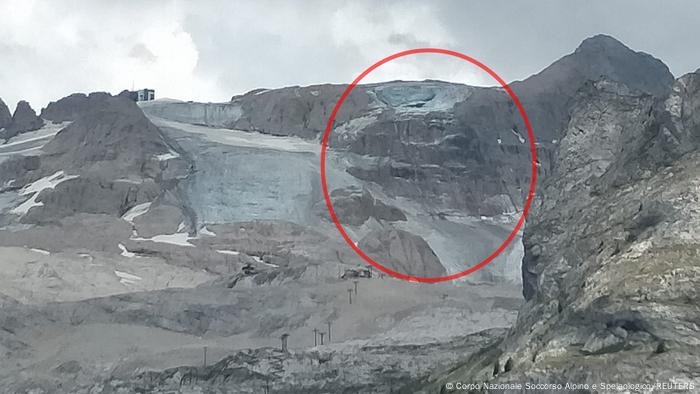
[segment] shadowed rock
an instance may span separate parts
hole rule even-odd
[[[6,129],[4,133],[6,139],[8,139],[25,132],[36,130],[42,127],[44,123],[42,119],[36,115],[35,111],[31,107],[26,101],[19,101],[12,117],[12,122]]]
[[[358,246],[371,257],[386,267],[402,274],[421,277],[431,277],[444,276],[447,272],[434,252],[423,238],[402,230],[390,229],[388,230],[378,230],[370,233],[359,242]]]
[[[0,100],[0,129],[6,128],[10,125],[12,120],[12,116],[9,110],[9,109],[5,103],[1,98]]]

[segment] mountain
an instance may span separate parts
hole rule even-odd
[[[698,199],[693,196],[699,173],[698,134],[700,130],[696,111],[700,102],[700,74],[694,73],[679,78],[666,96],[655,97],[620,83],[604,79],[588,83],[578,92],[569,123],[564,132],[552,175],[545,180],[542,196],[535,205],[524,234],[525,254],[523,261],[524,291],[528,302],[520,312],[517,323],[500,344],[473,356],[465,364],[439,379],[430,387],[435,388],[447,381],[488,381],[504,384],[526,381],[564,385],[568,382],[646,382],[650,379],[673,380],[686,385],[695,381],[694,371],[700,367],[697,344],[698,288],[697,263],[698,245],[696,236]]]
[[[366,265],[341,239],[326,209],[319,178],[319,140],[343,84],[252,91],[221,104],[162,100],[139,103],[105,93],[75,94],[51,103],[40,114],[48,122],[31,134],[16,136],[0,147],[0,367],[0,386],[11,392],[225,392],[233,390],[252,392],[442,392],[446,382],[536,383],[646,381],[651,379],[692,381],[697,366],[697,199],[699,75],[693,73],[675,80],[660,60],[628,48],[609,36],[594,36],[543,71],[513,85],[530,116],[537,140],[539,185],[525,228],[496,260],[464,281],[428,284],[396,280]],[[528,190],[530,171],[528,136],[513,103],[503,90],[434,81],[395,81],[355,87],[335,122],[327,158],[329,195],[349,238],[376,260],[404,274],[438,276],[466,270],[495,250],[514,226]]]
[[[0,101],[0,129],[6,128],[10,125],[12,121],[12,117],[10,112],[7,106],[1,98]]]
[[[42,119],[36,115],[35,111],[31,107],[26,101],[18,101],[15,111],[12,116],[11,122],[7,125],[3,133],[3,138],[9,139],[21,133],[37,130],[45,124]]]

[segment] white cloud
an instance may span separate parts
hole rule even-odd
[[[637,2],[621,1],[593,6],[554,2],[541,2],[385,1],[356,0],[351,2],[309,1],[209,1],[1,0],[0,5],[0,96],[11,106],[20,99],[28,99],[35,109],[73,92],[107,91],[115,93],[133,86],[156,88],[156,96],[205,101],[222,101],[251,89],[322,83],[347,83],[375,61],[401,50],[424,46],[435,46],[459,51],[483,61],[507,80],[525,78],[573,49],[586,37],[598,33],[610,33],[636,49],[641,49],[667,60],[677,74],[695,70],[700,64],[700,52],[690,51],[700,30],[693,19],[699,7],[692,0],[665,4],[661,13],[656,2],[637,7]],[[371,74],[364,83],[397,79],[440,79],[478,85],[495,85],[490,76],[464,61],[440,55],[417,55],[393,61]]]
[[[31,1],[2,2],[0,6],[0,14],[9,16],[6,23],[0,24],[0,36],[6,37],[0,47],[3,53],[0,76],[1,96],[11,106],[20,99],[27,99],[37,110],[51,101],[76,91],[87,92],[101,90],[117,93],[133,86],[155,88],[159,96],[191,97],[202,100],[216,94],[217,89],[211,81],[198,77],[195,72],[199,56],[197,48],[190,35],[181,28],[186,12],[178,2],[150,3],[136,7],[126,3],[79,3],[87,6],[71,8],[65,2]],[[135,47],[153,56],[146,62],[143,56],[134,56]]]

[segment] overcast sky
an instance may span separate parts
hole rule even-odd
[[[392,53],[409,48],[435,46],[463,52],[487,64],[508,81],[525,78],[575,49],[584,38],[599,33],[610,34],[634,49],[650,53],[664,61],[677,76],[700,68],[700,1],[559,1],[358,1],[128,1],[0,0],[0,95],[12,109],[18,99],[28,100],[36,110],[72,92],[106,91],[116,93],[124,89],[148,87],[156,89],[156,96],[203,101],[224,101],[254,88],[349,82],[370,64]],[[479,85],[493,85],[489,77],[466,63],[434,55],[423,55],[383,66],[371,80],[438,78]]]

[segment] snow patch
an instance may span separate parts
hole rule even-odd
[[[200,229],[199,234],[201,234],[207,236],[211,236],[215,237],[216,235],[215,233],[209,230],[207,230],[209,229],[205,226]]]
[[[517,130],[513,128],[511,131],[518,139],[521,144],[523,144],[527,141],[525,139]]]
[[[226,129],[195,125],[162,119],[163,118],[152,117],[151,119],[157,126],[171,127],[186,132],[196,134],[209,141],[226,145],[244,147],[274,150],[279,151],[318,153],[318,145],[309,141],[304,140],[298,137],[276,136],[254,132],[249,132],[240,130]]]
[[[79,177],[78,175],[71,176],[65,175],[64,171],[61,170],[50,176],[42,178],[26,186],[20,191],[20,195],[27,195],[32,194],[32,196],[23,203],[11,211],[14,214],[25,214],[33,207],[45,205],[41,202],[36,202],[36,199],[43,190],[49,189],[53,189],[60,183]]]
[[[158,155],[157,154],[156,159],[160,161],[165,161],[173,159],[180,157],[181,156],[177,153],[173,151],[167,152],[169,153]]]
[[[177,233],[173,234],[169,234],[157,235],[153,237],[149,238],[131,238],[132,240],[137,241],[149,241],[159,243],[164,243],[176,245],[181,246],[192,247],[196,246],[188,242],[191,238],[188,233]]]
[[[120,278],[120,283],[125,284],[134,284],[138,281],[140,281],[143,279],[140,277],[135,275],[120,271],[114,270],[115,275]]]
[[[34,248],[30,248],[29,250],[33,252],[39,253],[45,255],[49,255],[52,254],[48,251],[42,249]]]
[[[136,254],[128,251],[126,247],[122,244],[120,244],[122,243],[118,244],[119,249],[122,251],[121,256],[127,257],[128,258],[132,258],[136,256]]]
[[[148,202],[146,203],[138,204],[127,211],[121,218],[132,224],[135,218],[144,214],[148,211],[152,203]]]
[[[240,252],[232,250],[216,250],[218,253],[226,255],[239,255],[240,253]]]

